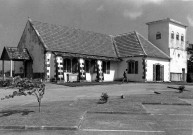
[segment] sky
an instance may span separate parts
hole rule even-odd
[[[72,27],[80,28],[81,29],[86,30],[113,35],[121,34],[130,32],[135,30],[142,35],[147,38],[147,32],[148,32],[146,23],[153,21],[167,18],[171,18],[180,22],[188,26],[187,35],[187,41],[193,43],[193,0],[0,0],[0,54],[4,46],[17,46],[29,16],[33,20]]]

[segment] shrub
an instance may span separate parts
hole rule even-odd
[[[183,85],[179,86],[178,90],[179,88],[179,93],[181,93],[185,90],[185,86]]]
[[[7,80],[2,81],[4,80],[0,80],[0,87],[7,87],[11,85],[12,83],[12,79],[5,79]]]
[[[34,80],[25,78],[21,78],[18,76],[14,78],[13,78],[10,84],[6,89],[10,88],[14,88],[17,89],[17,90],[13,92],[14,93],[8,95],[3,98],[1,98],[1,100],[13,98],[16,96],[25,96],[30,95],[35,96],[38,102],[39,108],[39,113],[40,111],[41,103],[41,99],[42,99],[45,92],[45,85],[42,81],[41,79],[36,79]]]
[[[102,93],[100,101],[101,100],[107,102],[109,97],[107,93]]]

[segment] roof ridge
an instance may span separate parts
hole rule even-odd
[[[143,46],[142,45],[142,44],[138,36],[139,33],[135,31],[134,32],[136,35],[139,42],[139,44],[140,44],[142,49],[145,54],[146,56],[147,54]]]
[[[35,28],[33,23],[32,22],[31,18],[28,19],[28,20],[31,25],[31,26],[34,30],[37,35],[42,43],[44,48],[48,49],[48,48],[41,36],[37,29]]]
[[[119,34],[118,35],[114,35],[114,37],[122,36],[130,34],[135,32],[136,31],[131,31],[131,32]]]
[[[77,27],[67,26],[59,24],[54,24],[40,21],[34,20],[34,21],[47,24],[50,25],[64,27],[66,27],[70,29],[83,31],[86,32],[91,32],[97,34],[105,35],[106,36],[111,36],[109,34],[97,32],[89,30],[84,30],[80,28]],[[32,18],[29,19],[32,24],[33,24],[33,21],[30,19]]]
[[[115,52],[118,58],[119,58],[119,51],[118,53],[117,48],[116,41],[114,40],[114,36],[113,35],[109,35],[111,39]]]
[[[163,54],[169,58],[170,58],[168,55],[155,45],[145,38],[145,37],[138,33],[138,35],[139,35],[145,40],[151,44],[151,45],[157,49]]]

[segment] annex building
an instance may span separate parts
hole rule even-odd
[[[24,77],[35,78],[41,78],[50,81],[55,80],[64,82],[83,81],[91,82],[94,81],[112,81],[122,79],[124,70],[127,74],[128,81],[150,82],[151,81],[163,81],[167,82],[172,81],[186,81],[187,67],[186,36],[186,26],[181,23],[171,19],[165,19],[147,23],[148,27],[148,40],[136,31],[117,35],[109,35],[82,30],[59,25],[55,25],[31,20],[30,18],[27,22],[19,43],[17,47],[5,47],[0,60],[8,60],[15,61],[14,66],[15,75],[20,75]]]

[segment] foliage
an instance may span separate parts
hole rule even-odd
[[[109,97],[107,93],[102,93],[101,98],[100,100],[103,101],[107,102]]]
[[[181,93],[185,90],[185,86],[184,85],[180,85],[182,86],[178,86],[180,87],[178,88],[180,93]]]
[[[0,87],[7,87],[11,85],[13,80],[11,79],[7,79],[5,80],[0,80]]]
[[[11,85],[5,89],[11,88],[15,88],[19,90],[14,91],[13,93],[9,95],[4,97],[5,98],[1,98],[1,100],[13,98],[16,96],[24,96],[31,95],[35,96],[39,104],[39,113],[40,111],[41,103],[41,99],[42,99],[45,92],[45,84],[40,80],[34,80],[25,78],[23,79],[19,77],[14,77],[16,78],[13,78]]]

